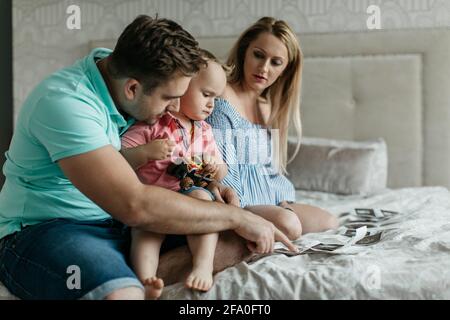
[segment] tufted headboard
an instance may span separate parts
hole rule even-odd
[[[388,186],[393,188],[432,185],[450,186],[450,29],[423,29],[415,30],[377,31],[328,34],[300,34],[299,38],[305,58],[303,77],[302,100],[301,105],[304,136],[351,140],[366,140],[381,137],[385,139],[388,147],[389,167]],[[202,47],[209,50],[224,60],[237,37],[198,38]],[[99,46],[114,47],[114,41],[91,42],[91,47]]]

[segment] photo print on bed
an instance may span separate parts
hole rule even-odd
[[[398,212],[376,208],[356,208],[348,212],[344,212],[338,215],[341,227],[337,230],[321,234],[311,235],[313,239],[304,237],[295,242],[299,250],[298,252],[289,251],[283,244],[277,243],[273,252],[274,253],[254,255],[246,261],[249,265],[267,256],[282,254],[288,256],[293,256],[305,254],[355,254],[362,251],[364,246],[373,245],[382,241],[383,232],[393,229],[392,225],[399,221],[401,214]]]

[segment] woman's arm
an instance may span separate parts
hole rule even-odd
[[[221,181],[224,179],[228,172],[228,168],[227,164],[223,161],[221,157],[219,159],[207,153],[203,155],[203,162],[205,166],[203,170],[206,173],[210,173],[216,181]]]
[[[234,144],[235,140],[233,136],[238,128],[236,128],[236,124],[230,111],[230,109],[227,105],[228,101],[219,98],[215,103],[215,107],[213,113],[206,120],[208,124],[212,127],[216,145],[218,150],[217,154],[219,155],[222,160],[218,163],[222,163],[226,165],[221,174],[225,184],[233,188],[238,195],[242,207],[246,205],[238,164],[238,156],[236,148]]]
[[[224,163],[220,164],[218,164],[218,168],[217,173],[215,179],[218,181],[222,181],[224,179],[228,172],[228,166]]]

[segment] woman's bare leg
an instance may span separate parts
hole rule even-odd
[[[309,233],[320,232],[325,231],[331,229],[336,229],[340,226],[337,218],[328,212],[324,210],[317,207],[303,204],[295,203],[289,203],[285,201],[280,204],[283,207],[292,209],[300,220],[302,224],[303,230],[303,234]]]
[[[301,236],[302,232],[302,223],[294,212],[283,208],[278,206],[270,205],[259,205],[255,206],[249,206],[245,208],[255,214],[258,215],[271,222],[282,232],[291,240],[296,240]]]

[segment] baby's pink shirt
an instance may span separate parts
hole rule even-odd
[[[176,191],[180,189],[180,180],[166,172],[168,167],[172,162],[175,163],[177,159],[184,156],[191,157],[194,155],[205,153],[215,157],[222,163],[222,158],[215,141],[211,126],[204,121],[193,121],[194,132],[193,137],[177,118],[168,113],[155,124],[151,126],[144,122],[139,122],[134,125],[122,136],[121,140],[122,148],[125,149],[140,146],[156,139],[168,139],[177,143],[171,158],[164,160],[158,160],[150,161],[145,165],[136,170],[138,176],[142,182],[146,184],[155,185]]]

